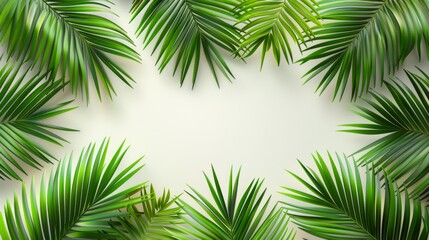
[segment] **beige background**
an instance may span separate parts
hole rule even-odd
[[[124,138],[131,147],[122,168],[143,154],[145,167],[133,180],[130,184],[142,181],[151,181],[159,189],[168,188],[175,194],[180,194],[187,188],[186,183],[208,194],[203,177],[202,171],[209,172],[211,163],[215,166],[219,174],[225,181],[230,167],[242,167],[242,186],[253,178],[265,178],[265,185],[275,201],[286,201],[279,193],[281,185],[302,189],[285,169],[303,175],[296,159],[302,160],[306,165],[314,166],[310,155],[316,151],[324,152],[329,151],[349,154],[370,142],[373,138],[337,132],[340,124],[363,121],[351,112],[354,108],[348,101],[348,96],[341,102],[331,100],[331,89],[321,96],[314,93],[318,80],[317,78],[304,86],[301,78],[306,71],[310,69],[313,63],[302,65],[296,64],[288,65],[284,62],[278,68],[270,55],[261,72],[259,68],[259,55],[249,58],[247,65],[238,60],[227,60],[236,78],[231,85],[225,78],[221,77],[221,88],[218,89],[210,72],[205,66],[201,67],[196,88],[191,90],[189,79],[181,89],[179,85],[179,76],[172,77],[170,68],[160,75],[155,64],[155,56],[150,57],[151,47],[143,52],[141,38],[136,41],[138,51],[142,53],[142,64],[119,59],[121,66],[135,78],[134,90],[116,81],[118,96],[111,101],[106,98],[100,103],[94,93],[88,106],[81,99],[72,104],[80,108],[50,121],[63,126],[79,129],[80,133],[69,133],[63,134],[71,142],[62,148],[48,146],[59,158],[74,151],[75,155],[90,142],[100,142],[105,137],[111,137],[112,147],[116,147]],[[118,21],[134,38],[133,34],[136,24],[128,24],[130,17],[128,11],[131,1],[120,2],[114,10],[120,17]],[[14,191],[19,191],[20,183],[16,181],[0,182],[0,205],[4,204],[6,198],[11,198]],[[416,56],[411,56],[405,66],[412,70],[416,64],[429,70],[428,63],[418,63]],[[39,182],[42,172],[32,170],[26,181],[29,182],[33,176]],[[309,235],[298,232],[298,239]],[[300,55],[296,47],[295,59],[299,59]],[[70,99],[66,92],[61,98]],[[47,166],[44,171],[49,172],[52,166]],[[403,76],[402,71],[396,76]]]

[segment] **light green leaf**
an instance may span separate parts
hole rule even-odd
[[[155,240],[174,239],[172,232],[179,231],[178,227],[184,223],[180,216],[180,208],[176,206],[173,207],[177,198],[170,198],[170,191],[164,191],[162,196],[158,198],[157,197],[153,186],[151,184],[149,192],[146,187],[140,192],[140,196],[146,199],[148,199],[138,204],[128,206],[127,209],[129,216],[119,218],[118,221],[122,224],[118,226],[112,225],[117,231],[123,239],[127,239],[131,240],[138,239],[151,239]]]
[[[293,239],[295,235],[294,231],[288,229],[287,226],[289,219],[284,209],[275,207],[267,215],[267,210],[270,198],[265,198],[266,189],[262,189],[263,180],[257,179],[252,180],[243,193],[239,196],[239,186],[240,170],[234,178],[232,168],[231,170],[228,185],[228,190],[226,196],[213,167],[212,172],[213,177],[211,180],[205,173],[206,182],[210,190],[211,195],[211,199],[208,199],[199,192],[191,188],[191,192],[187,192],[189,196],[193,199],[195,206],[181,199],[177,200],[179,205],[187,215],[181,215],[188,226],[180,228],[181,232],[175,234],[177,239],[229,239],[234,240],[257,239]]]
[[[245,32],[239,50],[243,52],[242,56],[247,57],[251,55],[262,45],[261,69],[267,52],[272,48],[274,57],[277,63],[280,64],[282,54],[287,63],[293,61],[292,48],[292,44],[298,44],[304,42],[306,38],[311,38],[313,34],[309,22],[320,26],[315,9],[317,4],[315,0],[267,0],[263,1],[257,0],[245,0],[236,8],[240,15],[239,22],[245,24],[242,30]]]
[[[127,181],[142,167],[137,161],[133,163],[133,168],[118,172],[117,168],[123,159],[126,152],[123,142],[112,158],[106,161],[109,142],[105,140],[98,149],[94,143],[80,153],[76,167],[72,165],[73,160],[72,156],[62,160],[57,168],[53,170],[48,178],[43,178],[39,186],[33,181],[30,188],[30,195],[28,195],[25,183],[23,183],[21,196],[15,195],[13,205],[8,201],[4,207],[4,211],[0,215],[0,235],[2,239],[40,239],[91,238],[98,239],[105,238],[110,239],[120,237],[111,226],[111,220],[129,214],[118,212],[118,210],[145,200],[145,196],[129,198],[142,188],[142,184],[124,189],[123,184],[118,180],[118,176]],[[36,189],[40,188],[40,192],[36,196]]]

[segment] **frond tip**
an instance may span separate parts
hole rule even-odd
[[[429,238],[429,213],[427,208],[422,208],[419,200],[410,200],[406,191],[404,197],[396,193],[394,185],[387,180],[384,191],[375,173],[367,168],[366,181],[362,181],[359,170],[354,162],[350,163],[346,157],[341,158],[337,155],[337,162],[329,153],[327,162],[319,153],[313,157],[317,167],[316,172],[300,163],[306,175],[307,180],[291,173],[308,191],[303,191],[291,188],[286,188],[283,194],[299,202],[297,203],[286,202],[287,208],[292,219],[303,230],[315,236],[325,239],[366,239],[397,240],[408,239],[425,240]]]
[[[132,20],[142,15],[137,31],[137,36],[145,32],[144,42],[146,47],[150,42],[154,42],[154,51],[159,49],[159,55],[157,59],[157,65],[159,62],[159,70],[163,71],[173,58],[176,57],[173,76],[179,68],[180,70],[180,84],[182,85],[190,68],[193,68],[192,72],[192,86],[194,87],[196,82],[198,69],[202,52],[213,75],[219,87],[219,82],[217,74],[217,69],[229,80],[233,75],[218,48],[218,47],[232,54],[236,52],[241,36],[240,32],[231,22],[235,22],[235,16],[232,10],[239,4],[240,0],[227,0],[219,1],[205,0],[201,1],[189,0],[162,0],[158,1],[142,0],[134,0],[131,11],[133,15]]]
[[[18,239],[54,239],[75,238],[80,239],[84,238],[99,239],[116,239],[118,235],[111,226],[111,220],[128,214],[118,210],[145,200],[144,197],[128,198],[141,188],[142,184],[125,189],[121,189],[125,183],[142,168],[138,159],[120,172],[116,171],[126,152],[123,142],[110,160],[106,159],[109,142],[105,140],[98,149],[92,144],[81,152],[75,168],[72,163],[72,157],[62,160],[57,168],[52,171],[46,183],[43,178],[40,186],[36,187],[36,183],[32,182],[29,196],[27,192],[26,187],[23,182],[21,198],[15,194],[13,206],[8,201],[4,207],[4,211],[0,214],[0,235],[3,240]],[[41,189],[40,193],[36,195],[37,188]]]

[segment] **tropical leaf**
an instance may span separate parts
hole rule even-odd
[[[223,49],[230,53],[236,53],[241,35],[237,28],[233,26],[236,20],[233,9],[238,6],[240,0],[226,0],[222,1],[202,0],[197,1],[193,0],[159,0],[155,1],[143,0],[134,0],[131,11],[133,15],[132,20],[141,15],[141,19],[137,31],[137,35],[145,34],[143,41],[146,48],[149,43],[154,42],[154,49],[152,53],[158,50],[157,65],[159,62],[159,70],[163,71],[173,58],[176,58],[174,66],[174,75],[180,67],[180,84],[182,85],[189,70],[193,63],[192,78],[192,85],[194,88],[196,80],[202,52],[213,75],[219,87],[216,67],[229,80],[233,76],[222,55],[218,48]]]
[[[138,61],[140,56],[131,48],[132,42],[123,29],[115,23],[102,16],[107,13],[112,14],[109,8],[112,3],[107,0],[85,0],[81,1],[67,0],[11,0],[0,2],[0,41],[6,44],[9,55],[28,60],[32,60],[33,66],[37,66],[41,69],[46,69],[51,72],[50,78],[54,79],[59,75],[64,79],[69,79],[74,93],[79,91],[84,92],[86,97],[89,98],[89,82],[92,80],[100,98],[101,90],[103,87],[110,97],[115,93],[108,71],[113,73],[125,83],[129,85],[133,80],[116,62],[109,58],[110,54]]]
[[[115,228],[123,239],[127,239],[131,240],[138,239],[157,239],[161,240],[166,239],[175,239],[171,232],[176,231],[179,225],[184,223],[180,216],[180,207],[173,207],[177,198],[170,198],[170,191],[164,191],[161,197],[157,198],[156,193],[152,185],[150,187],[150,192],[145,188],[141,191],[140,196],[148,199],[136,205],[132,205],[127,207],[128,212],[131,216],[124,217],[119,219],[121,225],[116,227]]]
[[[427,1],[419,0],[375,0],[371,1],[341,0],[320,0],[317,10],[324,22],[322,27],[316,27],[313,31],[315,36],[314,40],[315,44],[304,51],[312,52],[300,60],[301,64],[309,61],[318,60],[317,64],[305,75],[309,80],[324,71],[324,74],[317,89],[323,92],[331,83],[335,81],[334,99],[338,95],[343,96],[347,85],[351,86],[352,101],[365,94],[371,86],[377,86],[377,79],[383,80],[385,73],[391,74],[395,72],[410,53],[417,48],[420,54],[420,47],[423,42],[429,50],[429,5]]]
[[[365,165],[374,166],[377,171],[385,171],[392,180],[401,180],[404,187],[414,187],[411,196],[425,198],[429,197],[429,86],[429,76],[421,70],[421,77],[417,74],[406,71],[408,77],[412,84],[414,91],[400,81],[387,81],[385,85],[390,93],[391,98],[371,90],[372,100],[366,99],[369,107],[358,106],[357,114],[368,120],[371,123],[355,124],[348,124],[344,125],[347,129],[342,131],[354,133],[373,135],[382,135],[384,136],[356,152],[359,153],[364,153],[358,160],[359,165]]]
[[[243,52],[242,56],[247,57],[251,55],[262,45],[262,49],[261,68],[262,68],[266,53],[272,48],[274,57],[278,64],[280,64],[282,54],[288,64],[293,59],[292,49],[291,45],[296,43],[300,47],[299,43],[304,42],[306,37],[311,39],[312,35],[312,30],[308,23],[309,21],[315,24],[320,24],[317,18],[315,7],[317,4],[315,0],[268,0],[264,1],[254,0],[245,0],[237,8],[240,13],[239,23],[246,23],[242,30],[245,32],[244,39],[241,44],[239,50]]]
[[[97,150],[94,143],[80,153],[76,167],[72,163],[72,157],[62,160],[59,165],[51,174],[47,181],[43,179],[39,187],[32,181],[30,194],[27,194],[26,186],[23,182],[21,198],[15,193],[13,205],[8,201],[4,207],[4,211],[0,216],[0,235],[3,240],[16,239],[44,239],[83,238],[110,239],[119,237],[114,229],[109,226],[113,223],[109,220],[129,214],[117,210],[145,200],[139,197],[135,198],[128,197],[140,189],[141,185],[119,190],[130,178],[142,168],[138,159],[119,173],[117,169],[127,151],[122,143],[110,160],[106,159],[109,142],[105,140]],[[36,193],[40,188],[40,194]]]
[[[290,215],[294,222],[303,230],[315,236],[325,239],[381,239],[385,240],[408,239],[425,240],[429,238],[429,210],[421,207],[420,200],[410,200],[406,191],[404,197],[395,192],[396,187],[387,180],[384,191],[374,171],[367,171],[366,180],[362,181],[359,171],[355,163],[350,163],[346,157],[342,158],[337,155],[337,164],[329,153],[330,168],[325,162],[321,155],[312,156],[317,166],[316,172],[300,163],[309,179],[303,179],[295,174],[291,173],[309,192],[285,187],[285,195],[300,202],[298,203],[286,203]]]
[[[46,103],[65,86],[60,80],[53,83],[42,81],[45,77],[45,74],[37,74],[33,75],[28,73],[28,69],[22,74],[19,73],[19,69],[25,67],[20,63],[11,63],[8,61],[0,70],[0,179],[21,179],[22,173],[26,174],[24,166],[28,166],[38,169],[42,168],[42,162],[51,163],[56,159],[43,147],[42,143],[47,142],[61,146],[61,143],[67,141],[55,133],[57,131],[75,131],[71,129],[57,126],[43,121],[74,109],[65,107],[73,101],[64,102],[54,105]]]
[[[184,220],[190,226],[180,229],[184,232],[176,235],[178,239],[232,239],[236,240],[247,239],[292,239],[295,235],[294,231],[288,230],[287,226],[289,219],[284,210],[275,208],[266,217],[270,197],[265,201],[266,188],[262,190],[263,181],[259,179],[252,180],[240,198],[239,193],[239,186],[240,170],[234,178],[232,169],[231,168],[229,179],[227,197],[225,200],[225,194],[222,189],[215,171],[212,166],[213,179],[212,180],[205,174],[205,179],[210,190],[212,199],[214,204],[200,193],[191,187],[192,192],[186,192],[195,202],[198,207],[194,207],[182,199],[177,200],[179,205],[187,215],[182,215]]]

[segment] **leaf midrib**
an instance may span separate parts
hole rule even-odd
[[[342,208],[338,206],[335,202],[331,201],[327,201],[327,202],[330,206],[331,207],[339,211],[344,214],[344,215],[350,219],[361,229],[369,236],[373,239],[376,240],[378,240],[379,239],[374,236],[365,228],[354,218],[347,212]]]
[[[385,0],[380,6],[372,15],[370,19],[361,29],[350,42],[350,43],[341,50],[341,56],[342,56],[350,49],[355,47],[356,43],[361,37],[361,36],[365,31],[366,33],[366,29],[369,28],[370,24],[375,21],[376,17],[379,13],[381,11],[385,8],[386,8],[388,3],[391,0]]]
[[[284,0],[280,5],[276,14],[275,15],[275,20],[273,20],[271,26],[270,24],[270,29],[268,34],[267,34],[265,38],[267,38],[268,35],[273,35],[274,27],[279,25],[283,25],[282,24],[278,22],[280,22],[280,14],[284,9],[285,6],[286,8],[286,0]]]
[[[204,37],[204,39],[206,39],[208,38],[203,30],[201,29],[199,21],[196,19],[195,14],[193,10],[191,5],[189,4],[188,0],[183,0],[188,10],[191,14],[192,19],[197,28],[200,35]]]
[[[59,13],[45,0],[39,0],[39,3],[42,3],[50,9],[53,14],[56,18],[57,19],[62,22],[69,27],[69,29],[74,33],[72,34],[77,35],[80,42],[84,44],[86,48],[91,49],[91,51],[90,52],[96,55],[98,51],[94,51],[93,47],[92,46],[93,44],[86,39],[80,32],[79,30],[78,30],[71,24]],[[29,0],[31,1],[33,0]]]
[[[192,7],[192,3],[191,5],[188,0],[181,0],[185,3],[186,7],[191,14],[192,21],[196,26],[198,30],[198,32],[200,36],[200,40],[203,39],[209,42],[213,42],[210,39],[210,37],[208,37],[206,32],[200,27],[202,25],[199,20],[195,17],[196,14]],[[201,44],[201,41],[200,42]]]
[[[85,208],[84,207],[75,218],[70,221],[70,224],[66,225],[62,230],[60,234],[59,239],[64,239],[70,232],[73,228],[85,214],[86,213],[94,206],[97,205],[98,202],[102,200],[98,198],[101,196],[98,193],[93,199],[93,201],[90,201]],[[92,193],[84,193],[87,194],[87,195]]]

